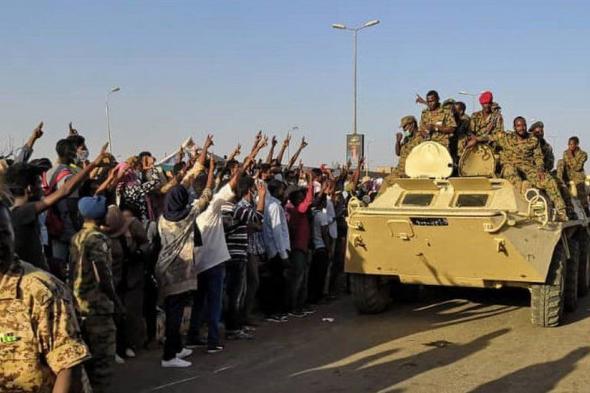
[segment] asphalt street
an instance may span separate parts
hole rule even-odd
[[[530,325],[527,290],[487,290],[428,288],[417,301],[397,303],[380,315],[360,315],[355,311],[350,297],[346,296],[330,304],[320,306],[315,315],[281,324],[261,324],[253,341],[226,342],[225,352],[210,355],[198,350],[189,358],[193,363],[192,367],[184,369],[164,369],[159,366],[160,351],[142,351],[137,358],[117,366],[113,393],[146,392],[174,393],[185,392],[372,392],[464,392],[481,393],[526,392],[590,392],[590,296],[582,299],[577,311],[566,315],[566,322],[558,328],[538,328]],[[322,318],[334,318],[331,323]]]

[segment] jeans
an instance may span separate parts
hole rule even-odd
[[[247,324],[251,319],[251,315],[255,304],[260,282],[259,273],[259,266],[261,262],[261,256],[252,254],[248,255],[247,267],[246,290],[244,298],[244,303],[242,319]]]
[[[243,325],[242,315],[243,316],[244,299],[246,290],[246,280],[247,266],[246,261],[235,260],[226,261],[226,292],[228,300],[225,321],[225,325],[226,331],[236,331],[241,329]]]
[[[189,342],[195,342],[199,340],[199,332],[201,323],[206,317],[208,325],[208,330],[207,345],[212,346],[219,345],[220,341],[219,334],[219,324],[221,316],[222,306],[224,275],[225,277],[225,263],[222,263],[198,274],[198,289],[194,294],[192,310],[188,335]],[[205,317],[205,311],[207,311],[207,315]]]
[[[172,295],[166,297],[164,301],[164,308],[166,317],[165,326],[165,338],[163,360],[170,360],[176,357],[176,354],[182,350],[182,344],[180,330],[181,325],[187,298],[187,293],[180,294]]]
[[[289,303],[289,311],[302,311],[304,305],[307,299],[307,280],[309,271],[308,256],[307,252],[296,249],[291,253],[290,258],[291,264],[290,277],[288,277]]]

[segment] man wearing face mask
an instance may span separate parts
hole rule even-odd
[[[0,353],[13,355],[2,357],[0,371],[0,388],[3,392],[44,393],[76,393],[84,391],[83,382],[85,378],[82,363],[90,358],[90,352],[82,340],[79,328],[69,292],[63,284],[53,276],[21,260],[15,256],[14,248],[15,234],[11,224],[10,212],[2,198],[0,188]]]
[[[80,197],[79,192],[79,186],[67,197],[59,201],[54,209],[48,213],[46,223],[48,232],[50,237],[53,260],[49,262],[53,273],[63,280],[66,280],[67,262],[69,258],[69,246],[71,238],[81,227],[82,221],[78,213],[77,204]],[[58,141],[56,145],[56,150],[58,158],[52,169],[45,174],[43,181],[43,190],[46,195],[56,192],[68,182],[82,169],[75,164],[78,160],[76,145],[72,140],[67,138]]]
[[[107,153],[105,144],[98,157],[56,191],[43,198],[41,183],[41,175],[44,170],[43,166],[26,163],[16,163],[9,167],[4,176],[6,184],[14,199],[14,203],[11,209],[11,217],[16,237],[15,247],[17,255],[22,259],[42,269],[49,271],[41,242],[40,227],[38,218],[40,214],[70,195],[88,176],[91,171],[96,167]]]
[[[396,178],[405,177],[405,162],[407,157],[413,148],[422,143],[425,139],[424,137],[425,133],[419,133],[418,130],[417,119],[413,116],[406,116],[401,119],[400,126],[403,131],[396,134],[395,153],[400,158],[397,166],[392,173],[392,177]]]

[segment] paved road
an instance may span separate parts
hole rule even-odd
[[[520,290],[463,290],[465,289],[428,289],[418,302],[397,304],[383,314],[370,316],[357,315],[348,296],[332,304],[322,306],[314,316],[280,325],[263,325],[258,330],[256,340],[247,342],[230,342],[223,353],[212,355],[197,353],[192,355],[193,367],[186,369],[163,369],[159,367],[160,352],[142,352],[138,358],[117,367],[114,393],[145,392],[177,393],[182,392],[266,392],[270,393],[287,392],[471,392],[475,393],[542,392],[590,392],[590,296],[582,300],[577,312],[567,315],[567,322],[559,328],[547,329],[535,328],[529,324],[528,292]],[[321,322],[322,317],[333,317],[335,322]]]

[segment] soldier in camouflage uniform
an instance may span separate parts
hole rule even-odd
[[[122,311],[122,306],[115,292],[112,274],[112,259],[109,238],[99,231],[98,222],[104,219],[106,212],[106,202],[104,197],[86,197],[79,200],[78,207],[84,220],[83,228],[73,237],[70,250],[72,271],[72,284],[77,313],[82,320],[81,324],[83,336],[90,348],[92,355],[92,359],[87,365],[87,370],[90,381],[95,392],[107,392],[110,384],[116,348],[116,330],[114,319],[115,308]]]
[[[544,123],[541,121],[537,121],[530,126],[529,131],[532,134],[539,140],[541,148],[543,154],[545,171],[551,175],[556,180],[562,197],[566,205],[566,207],[570,216],[574,217],[574,211],[570,193],[565,183],[560,176],[559,177],[554,169],[555,158],[552,147],[544,138]]]
[[[502,149],[502,176],[513,184],[517,190],[524,192],[523,185],[523,180],[528,181],[532,187],[544,190],[555,207],[558,221],[567,221],[566,206],[561,196],[556,180],[545,171],[543,155],[539,141],[535,136],[528,134],[527,130],[526,121],[523,117],[517,117],[514,121],[515,131],[510,133],[500,132],[486,136],[472,137],[467,145],[467,149],[473,146],[478,142],[491,142]]]
[[[445,109],[440,103],[440,99],[438,93],[432,90],[427,93],[426,101],[428,108],[422,111],[419,129],[421,133],[428,133],[431,140],[439,143],[449,149],[449,141],[457,126],[455,119],[449,105]]]
[[[499,108],[494,110],[493,94],[487,90],[480,95],[479,100],[482,110],[473,113],[470,119],[469,130],[469,134],[475,135],[477,137],[483,137],[504,131],[504,122]],[[465,146],[470,136],[465,136],[459,139],[459,144],[458,153],[460,158],[465,149]]]
[[[0,392],[38,393],[60,393],[85,391],[83,383],[84,373],[82,363],[90,358],[90,352],[82,340],[71,297],[67,288],[57,279],[46,272],[18,259],[14,252],[14,233],[8,208],[0,202]]]
[[[579,148],[579,138],[575,136],[569,138],[568,143],[568,149],[563,154],[564,173],[565,177],[575,185],[578,196],[585,210],[588,212],[588,196],[586,191],[585,180],[586,176],[584,170],[584,165],[587,160],[587,153],[583,151]]]
[[[552,147],[544,138],[544,123],[541,121],[536,121],[531,125],[529,129],[529,133],[533,135],[539,140],[544,159],[545,164],[544,166],[546,171],[549,172],[553,171],[555,162],[555,159]]]

